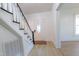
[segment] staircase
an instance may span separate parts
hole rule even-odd
[[[8,25],[11,29],[11,30],[15,31],[22,39],[19,41],[19,45],[20,43],[24,45],[22,46],[21,44],[22,47],[21,48],[23,47],[23,54],[19,54],[22,55],[28,55],[28,54],[31,50],[33,46],[33,40],[32,31],[27,20],[22,11],[18,3],[0,3],[0,7],[1,11],[8,14],[12,16],[12,20],[7,21],[5,20],[1,20]],[[7,53],[9,52],[7,52],[5,53],[4,51],[5,55],[11,55]],[[15,46],[13,42],[11,43],[12,42],[9,42],[14,45],[12,46]],[[17,47],[15,48],[11,47],[15,50]],[[3,16],[3,14],[1,14],[2,18]],[[7,48],[3,48],[6,50],[7,50]],[[7,15],[4,15],[5,16],[7,17]],[[18,51],[21,52],[22,52],[22,51]],[[5,24],[4,26],[6,26]],[[9,48],[11,48],[10,46]],[[3,18],[3,19],[4,19],[5,18]],[[16,41],[15,40],[15,42],[16,42]],[[8,44],[9,44],[9,43],[8,42]],[[16,43],[16,45],[17,45],[17,44]],[[7,45],[6,44],[6,46],[7,46]],[[19,49],[20,49],[20,48],[19,47]]]

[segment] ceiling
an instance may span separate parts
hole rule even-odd
[[[63,8],[61,9],[68,9],[79,8],[79,3],[63,3],[61,7]]]
[[[52,8],[52,3],[19,3],[19,4],[21,8],[24,13],[25,14],[29,14],[41,12],[50,11]]]

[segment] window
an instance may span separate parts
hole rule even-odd
[[[79,35],[79,15],[76,15],[75,18],[76,19],[75,23],[76,21],[75,26],[76,24],[75,29],[75,34],[78,35]]]
[[[41,29],[39,24],[37,27],[37,31],[40,32]]]

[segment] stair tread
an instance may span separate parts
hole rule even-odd
[[[20,24],[20,22],[14,21],[12,22],[19,24]]]

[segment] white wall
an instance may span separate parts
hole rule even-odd
[[[53,40],[51,41],[55,40],[54,39],[53,35],[54,37],[53,30],[53,25],[52,12],[50,11],[47,12],[35,13],[25,16],[27,17],[25,18],[27,18],[30,25],[32,29],[32,30],[36,29],[36,26],[40,24],[41,26],[41,32],[39,33],[40,37],[40,40],[49,41]],[[36,40],[38,40],[37,38]]]
[[[59,20],[59,14],[61,13],[58,11],[60,8],[59,7],[60,7],[60,3],[53,4],[51,12],[45,12],[45,13],[37,13],[37,14],[33,14],[28,16],[27,18],[28,19],[30,25],[31,25],[31,27],[35,27],[31,29],[35,29],[36,27],[33,26],[36,26],[36,24],[38,24],[39,21],[40,21],[40,24],[43,24],[41,25],[42,26],[42,30],[41,30],[40,35],[43,35],[41,36],[42,40],[53,41],[54,44],[56,48],[60,48],[61,47],[61,41],[59,37],[59,30],[58,29],[59,29],[59,21],[58,20]],[[37,21],[37,22],[34,22],[34,21]],[[59,9],[57,10],[57,9]],[[30,21],[31,20],[31,21]],[[33,22],[34,22],[34,23]]]
[[[75,29],[74,27],[75,19],[74,17],[76,16],[74,15],[79,13],[79,5],[75,6],[77,5],[70,4],[66,4],[64,5],[63,5],[60,11],[61,15],[60,16],[60,35],[61,41],[75,41],[79,40],[79,35],[75,35],[75,31],[74,33]]]
[[[42,40],[51,41],[53,41],[55,46],[57,47],[55,48],[60,48],[61,44],[59,36],[59,29],[58,31],[59,27],[59,23],[58,19],[59,21],[59,16],[60,12],[59,11],[60,7],[60,3],[54,3],[52,7],[52,10],[49,12],[44,12],[33,14],[28,15],[27,18],[30,25],[33,30],[36,29],[36,25],[40,23],[41,24],[41,28],[42,28],[40,33],[41,37]]]

